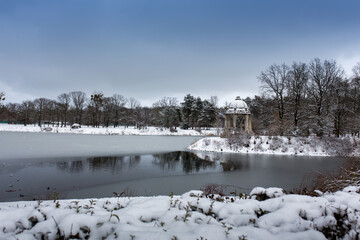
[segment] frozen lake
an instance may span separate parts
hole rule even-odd
[[[80,134],[32,133],[10,132],[0,132],[0,161],[16,160],[16,161],[29,158],[42,160],[42,158],[75,157],[113,156],[124,155],[144,155],[142,154],[185,150],[188,145],[202,137],[184,136],[134,136],[112,135],[90,135]]]
[[[275,186],[290,190],[297,187],[312,171],[332,171],[340,166],[342,158],[314,157],[232,154],[214,154],[217,158],[222,159],[225,163],[205,161],[190,152],[185,151],[186,147],[199,137],[143,136],[115,136],[93,135],[50,134],[42,133],[12,133],[0,132],[0,201],[8,201],[27,200],[43,198],[51,198],[54,193],[60,193],[60,198],[89,198],[113,196],[113,192],[121,192],[126,190],[128,194],[139,196],[160,195],[167,195],[171,192],[178,194],[194,189],[200,189],[204,184],[214,183],[227,185],[227,191],[247,192],[254,187],[259,186],[267,187]]]

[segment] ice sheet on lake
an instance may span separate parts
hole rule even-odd
[[[0,132],[0,160],[4,161],[14,159],[37,158],[71,157],[90,156],[103,156],[126,155],[139,155],[143,154],[161,152],[180,151],[185,150],[188,145],[200,138],[192,136],[132,136],[110,135],[93,135],[71,134],[37,133],[5,132]]]

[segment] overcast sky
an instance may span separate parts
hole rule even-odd
[[[271,64],[298,61],[308,62],[315,57],[323,59],[333,59],[342,65],[350,76],[353,65],[360,61],[360,0],[304,0],[300,1],[290,0],[217,0],[90,0],[54,1],[2,0],[0,4],[0,91],[6,92],[7,102],[19,102],[40,97],[56,99],[59,94],[76,90],[85,91],[89,96],[94,90],[101,91],[108,97],[115,93],[138,99],[142,105],[150,105],[164,96],[178,97],[180,102],[187,93],[205,98],[216,94],[221,102],[233,100],[238,94],[243,98],[259,94],[259,83],[256,77]]]

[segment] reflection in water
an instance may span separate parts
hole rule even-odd
[[[100,157],[89,158],[83,161],[78,161],[58,162],[56,165],[59,170],[65,171],[71,173],[78,173],[86,170],[84,166],[88,166],[88,169],[93,172],[104,171],[108,171],[113,174],[117,174],[124,170],[126,171],[134,168],[140,164],[142,157],[137,155],[136,156]],[[185,152],[177,151],[163,154],[149,155],[142,156],[145,158],[144,163],[148,162],[164,171],[175,171],[180,164],[184,173],[198,172],[201,170],[210,169],[214,169],[216,166],[215,162],[206,161],[200,158],[196,154],[189,152]],[[234,169],[241,169],[239,168],[233,168]]]
[[[196,152],[195,155],[200,159],[207,160],[205,161],[215,162],[219,161],[221,166],[222,166],[223,171],[226,172],[238,170],[247,169],[249,168],[249,160],[248,156],[244,155],[234,154],[226,154],[215,152]]]
[[[87,166],[89,170],[93,172],[102,171],[111,171],[111,173],[116,174],[120,172],[124,169],[131,169],[138,165],[141,160],[141,156],[128,156],[126,157],[121,156],[117,157],[99,157],[89,158],[80,162],[79,160],[75,161],[59,162],[55,164],[59,170],[65,171],[71,173],[78,173],[84,171],[86,171],[85,166]]]
[[[150,195],[167,194],[171,192],[181,194],[192,189],[200,189],[204,184],[215,183],[241,187],[242,190],[249,189],[259,186],[268,187],[275,186],[290,190],[299,186],[303,177],[310,171],[317,171],[322,173],[338,168],[344,159],[338,158],[324,158],[262,155],[192,152],[177,152],[163,154],[132,156],[110,157],[46,159],[46,162],[28,161],[24,164],[0,165],[0,201],[7,201],[30,200],[37,196],[48,198],[49,194],[56,192],[70,198],[82,198],[112,196],[114,191],[120,192],[127,188],[136,190],[136,195]]]
[[[221,164],[222,167],[224,172],[227,172],[237,170],[244,170],[249,168],[249,158],[245,157],[238,156],[233,154],[228,154],[230,155],[226,155],[226,157],[222,163]]]
[[[240,170],[249,168],[249,162],[247,161],[240,161],[236,159],[227,159],[226,161],[221,163],[221,165],[223,169],[224,172],[227,172],[236,170]]]
[[[214,162],[205,161],[197,156],[197,155],[191,152],[187,152],[175,151],[177,152],[173,152],[162,154],[153,155],[153,164],[158,166],[163,170],[175,170],[177,164],[181,163],[182,164],[183,172],[188,173],[197,172],[201,169],[214,168],[216,166]]]
[[[78,173],[83,171],[84,170],[83,161],[73,161],[71,162],[57,162],[56,165],[58,169],[72,173]]]
[[[198,157],[194,154],[189,152],[182,152],[178,151],[164,154],[159,154],[146,157],[152,158],[151,163],[163,170],[174,170],[178,164],[182,164],[183,172],[190,173],[196,171],[197,173],[200,169],[213,168],[216,165],[212,162],[205,161]],[[110,170],[114,173],[119,172],[125,168],[127,169],[131,169],[138,165],[141,160],[141,156],[129,156],[127,157],[97,157],[88,159],[90,169],[94,171],[97,170]],[[149,161],[146,158],[145,161]]]
[[[131,156],[125,157],[119,156],[121,157],[96,157],[87,159],[87,161],[89,165],[90,170],[94,171],[106,170],[110,170],[113,174],[121,172],[124,168],[128,169],[132,169],[133,168],[140,163],[141,157],[139,156]]]
[[[249,159],[245,158],[239,158],[239,156],[231,155],[224,155],[217,153],[208,153],[199,155],[199,153],[177,151],[168,153],[143,156],[145,162],[149,162],[164,171],[175,171],[180,164],[184,173],[200,172],[200,170],[213,169],[216,167],[216,162],[219,162],[224,172],[239,170],[249,168]],[[142,157],[137,155],[133,156],[103,157],[86,158],[86,160],[81,160],[62,162],[56,163],[57,168],[60,170],[71,173],[78,173],[86,170],[86,165],[91,172],[108,171],[114,174],[119,174],[122,170],[126,171],[134,168],[140,164]]]

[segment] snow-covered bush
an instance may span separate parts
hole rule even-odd
[[[277,198],[283,196],[285,193],[284,189],[272,187],[270,188],[255,187],[250,193],[250,197],[259,201],[263,201],[267,199],[273,198]]]
[[[350,139],[346,137],[345,138],[329,137],[324,137],[323,140],[323,142],[325,149],[329,149],[330,150],[329,154],[332,155],[339,155],[343,156],[347,155],[352,152],[352,150],[353,144],[352,144]]]
[[[225,195],[224,192],[226,188],[226,186],[213,183],[209,183],[211,184],[207,184],[200,188],[200,189],[205,195],[205,196],[217,194],[221,196],[223,196]]]
[[[250,145],[251,134],[250,136],[249,134],[242,132],[235,132],[237,133],[230,134],[229,133],[227,137],[228,143],[232,149],[236,151],[242,148],[243,147],[249,147]]]
[[[326,137],[320,138],[316,136],[303,137],[267,136],[251,136],[243,133],[236,135],[237,134],[230,135],[226,138],[214,137],[201,139],[188,147],[191,150],[217,152],[230,152],[253,153],[279,154],[294,155],[323,156],[360,156],[360,139],[351,137],[349,136],[340,138],[332,137]]]
[[[229,159],[223,162],[221,162],[221,166],[222,166],[224,172],[237,170],[242,169],[245,167],[244,164],[245,163],[236,159]]]
[[[208,139],[204,139],[204,142],[205,146],[209,146],[211,142],[210,139],[206,138]]]

